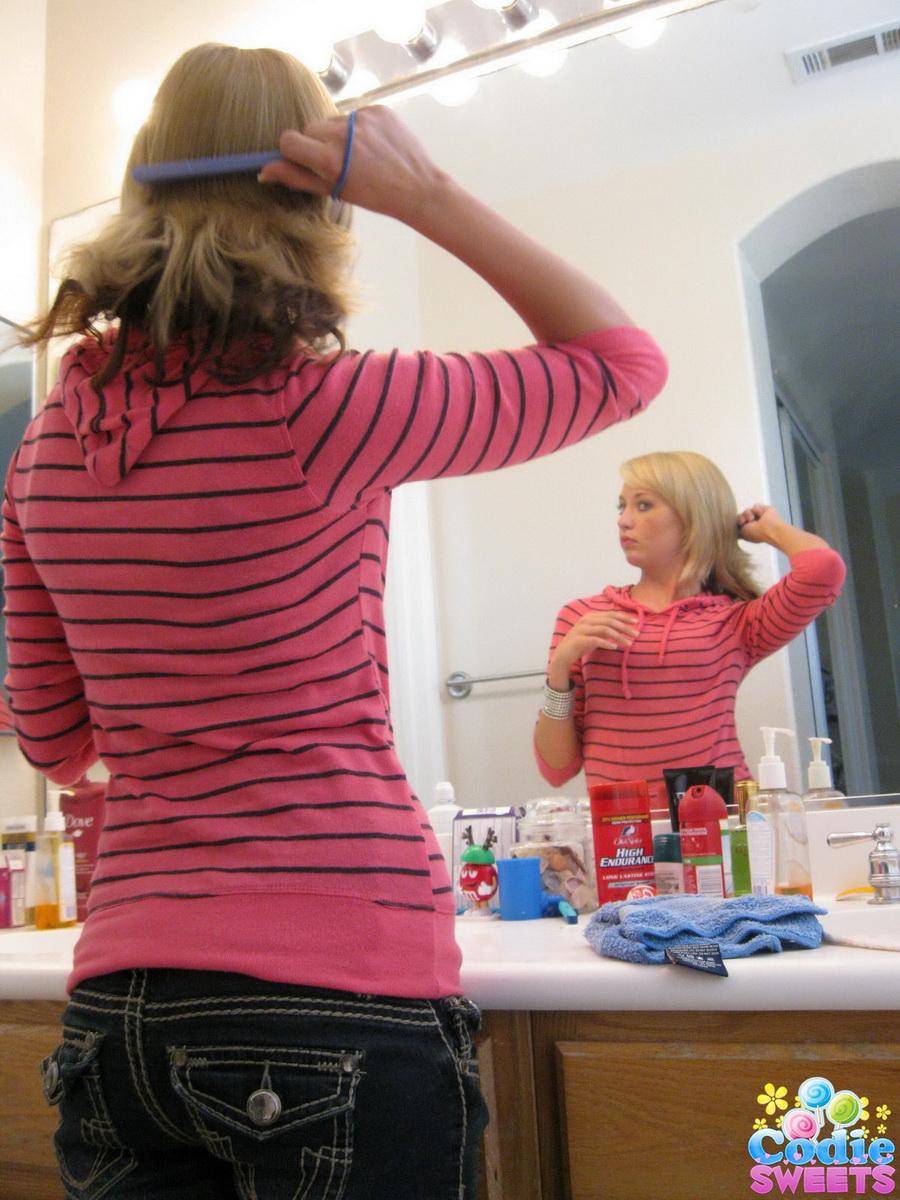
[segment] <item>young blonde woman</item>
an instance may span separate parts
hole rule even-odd
[[[474,1196],[476,1152],[485,1121],[472,1038],[479,1014],[461,994],[451,883],[425,813],[406,781],[391,736],[382,600],[391,490],[406,481],[499,468],[551,452],[642,410],[665,382],[665,359],[603,289],[513,228],[440,171],[392,111],[376,108],[340,118],[317,79],[284,53],[205,45],[185,54],[165,79],[132,154],[131,167],[280,149],[283,158],[262,171],[144,184],[125,178],[120,217],[74,256],[54,307],[34,329],[37,343],[61,332],[81,334],[10,466],[4,513],[8,687],[21,746],[32,762],[60,784],[76,780],[99,755],[110,771],[105,822],[87,920],[76,950],[63,1043],[44,1065],[45,1092],[62,1116],[56,1143],[66,1195],[74,1199],[447,1200]],[[460,355],[334,351],[346,313],[348,238],[341,201],[401,219],[481,274],[529,326],[535,345],[504,352]]]
[[[757,504],[739,513],[731,489],[719,469],[705,457],[691,452],[658,452],[625,462],[617,525],[626,562],[640,570],[639,582],[629,587],[607,587],[600,594],[565,604],[557,618],[551,640],[545,701],[535,729],[534,744],[539,769],[548,782],[559,787],[584,768],[588,783],[660,778],[665,766],[711,764],[734,768],[736,779],[750,777],[735,728],[735,698],[739,684],[756,663],[789,642],[838,597],[844,576],[844,563],[822,538],[786,523],[773,507]],[[790,572],[761,596],[739,539],[773,546],[790,558]]]

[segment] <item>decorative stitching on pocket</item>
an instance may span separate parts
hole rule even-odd
[[[213,1120],[258,1143],[283,1135],[286,1131],[327,1118],[352,1108],[362,1072],[359,1068],[364,1055],[361,1050],[262,1046],[173,1046],[168,1048],[171,1085],[189,1109],[196,1125],[195,1109],[202,1113],[203,1122]],[[282,1084],[314,1075],[329,1077],[324,1085],[331,1088],[293,1104],[287,1103],[275,1122],[268,1127],[255,1127],[244,1106],[239,1107],[233,1080],[227,1080],[228,1087],[223,1088],[223,1076],[243,1067],[268,1073],[273,1066],[283,1069]],[[242,1086],[249,1086],[254,1079],[248,1074],[239,1081]],[[211,1072],[207,1079],[202,1072]]]
[[[345,1192],[352,1163],[352,1132],[353,1128],[350,1111],[335,1117],[331,1147],[315,1151],[305,1146],[300,1157],[303,1174],[301,1180],[302,1192],[298,1191],[297,1200],[341,1200]],[[324,1162],[328,1164],[329,1174],[321,1191],[313,1192],[313,1187],[318,1184],[320,1171]],[[312,1174],[307,1181],[308,1163],[309,1159],[315,1159],[315,1165]],[[340,1138],[338,1123],[344,1124],[343,1139]],[[341,1139],[345,1145],[340,1145]]]
[[[61,1112],[61,1121],[54,1144],[60,1175],[70,1193],[99,1200],[121,1179],[135,1168],[136,1156],[124,1146],[112,1121],[106,1104],[99,1073],[98,1054],[104,1035],[90,1031],[70,1030],[72,1034],[54,1054],[58,1065],[64,1049],[71,1047],[80,1051],[80,1057],[71,1063],[60,1066],[62,1105],[68,1100],[74,1107],[74,1100],[66,1095],[66,1083],[80,1081],[93,1117],[82,1116],[78,1122],[79,1138],[93,1153],[90,1168],[85,1176],[75,1176],[60,1147],[58,1136],[67,1118],[65,1112]],[[77,1120],[77,1110],[69,1113],[69,1120]]]

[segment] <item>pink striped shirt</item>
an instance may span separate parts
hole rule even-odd
[[[240,388],[185,367],[186,346],[172,350],[164,383],[147,384],[146,369],[130,363],[98,396],[89,381],[109,352],[88,339],[67,353],[56,388],[30,426],[10,468],[2,514],[10,694],[20,745],[31,762],[61,784],[77,779],[99,754],[110,772],[104,825],[88,914],[69,983],[119,969],[161,967],[231,971],[273,980],[371,993],[431,998],[460,991],[452,889],[433,833],[396,757],[391,731],[382,601],[391,490],[404,482],[497,469],[552,452],[638,413],[664,385],[666,362],[647,333],[620,327],[564,343],[489,354],[347,353],[327,360],[302,356]]]
[[[534,747],[540,773],[552,786],[561,786],[584,768],[588,784],[633,779],[659,779],[665,767],[713,764],[734,769],[737,780],[750,775],[735,728],[735,698],[740,682],[757,662],[787,644],[837,598],[846,572],[839,554],[825,548],[802,551],[790,559],[790,572],[761,597],[745,603],[720,595],[702,594],[676,602],[657,613],[632,600],[630,588],[607,587],[600,595],[570,602],[558,614],[551,642],[550,659],[559,642],[586,612],[622,609],[638,615],[638,637],[625,651],[601,649],[583,657],[573,668],[575,725],[582,751],[563,769],[549,766]]]

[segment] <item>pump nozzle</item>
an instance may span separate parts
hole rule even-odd
[[[775,734],[781,733],[791,737],[795,736],[793,730],[777,727],[761,727],[764,743],[765,753],[759,763],[758,777],[760,788],[764,790],[777,790],[786,788],[786,775],[783,760],[775,754]]]
[[[61,811],[61,802],[60,789],[54,788],[48,788],[46,792],[46,803],[44,821],[44,832],[63,832],[66,828],[64,815]]]
[[[775,734],[780,733],[793,738],[795,735],[793,731],[789,729],[778,727],[764,727],[760,728],[764,738],[765,757],[770,758],[775,757]]]
[[[832,739],[825,737],[809,737],[809,741],[812,749],[812,758],[808,766],[808,785],[810,790],[817,789],[833,789],[833,783],[829,763],[822,758],[822,743],[832,745]]]

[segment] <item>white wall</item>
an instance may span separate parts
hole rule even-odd
[[[32,317],[37,298],[40,255],[44,112],[44,67],[46,28],[46,0],[0,0],[0,43],[4,48],[0,108],[0,314],[15,322]]]

